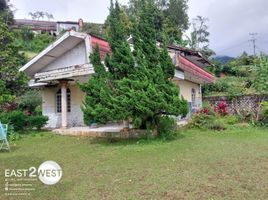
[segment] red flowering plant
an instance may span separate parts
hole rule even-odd
[[[204,114],[209,115],[210,113],[208,108],[203,108],[199,110],[195,113],[198,114]]]
[[[198,114],[203,114],[215,116],[216,113],[215,112],[214,106],[208,103],[204,103],[202,108],[195,113]]]
[[[209,104],[204,104],[202,109],[199,110],[195,113],[190,122],[189,125],[190,128],[197,128],[201,129],[207,127],[208,124],[212,123],[215,119],[215,113],[211,105]]]
[[[213,105],[206,103],[205,102],[202,109],[201,109],[197,112],[195,114],[192,118],[189,124],[189,128],[210,129],[220,131],[226,129],[225,124],[223,120],[228,114],[228,104],[224,101],[222,101],[215,105]],[[226,119],[230,120],[227,118],[226,118]]]
[[[218,114],[222,116],[224,116],[228,115],[228,103],[227,105],[226,101],[222,101],[215,105],[214,107],[214,111]]]

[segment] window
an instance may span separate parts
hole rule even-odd
[[[193,90],[192,88],[191,93],[192,104],[195,104],[196,100],[196,92],[194,88]]]
[[[62,109],[61,104],[61,89],[59,89],[56,94],[56,111],[59,113],[61,113]],[[69,88],[67,90],[67,112],[71,112],[71,92]]]

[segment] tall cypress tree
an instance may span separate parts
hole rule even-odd
[[[134,47],[135,51],[132,53],[128,44],[120,16],[120,7],[116,1],[115,5],[111,2],[110,14],[109,18],[110,24],[109,41],[112,52],[111,56],[106,56],[106,65],[110,71],[100,75],[99,71],[103,72],[104,66],[101,64],[99,54],[96,50],[91,57],[91,61],[94,67],[96,74],[82,88],[86,93],[85,105],[83,110],[86,118],[92,120],[93,118],[100,122],[131,119],[136,127],[152,128],[158,125],[159,117],[164,114],[169,115],[177,115],[181,114],[182,102],[179,98],[179,94],[178,89],[171,81],[174,75],[174,66],[167,52],[166,45],[161,51],[157,45],[156,30],[153,21],[152,13],[155,5],[152,0],[149,1],[141,1],[144,3],[142,11],[139,16],[139,20],[136,24],[133,33]]]
[[[175,67],[173,63],[171,58],[168,53],[167,45],[166,40],[164,35],[163,37],[162,52],[161,50],[159,59],[161,67],[165,75],[165,78],[168,79],[172,79],[174,77],[175,73]]]
[[[174,76],[175,67],[172,63],[172,61],[168,54],[166,45],[164,45],[160,51],[157,43],[156,30],[153,22],[154,20],[154,4],[153,0],[146,1],[142,0],[143,6],[133,33],[133,37],[135,52],[135,59],[138,64],[137,71],[137,80],[141,77],[140,81],[144,84],[144,88],[139,91],[144,94],[143,97],[148,104],[143,104],[142,112],[135,117],[141,122],[141,125],[149,124],[157,126],[159,117],[164,114],[169,115],[173,115],[186,114],[187,109],[185,109],[185,102],[179,98],[179,93],[178,88],[170,81]],[[137,105],[140,109],[141,104]]]
[[[111,1],[109,20],[109,26],[108,39],[112,53],[110,57],[108,53],[105,59],[105,64],[108,69],[107,73],[101,61],[98,48],[98,46],[94,51],[90,57],[91,62],[94,68],[95,73],[86,84],[81,84],[81,88],[86,94],[85,101],[82,109],[84,113],[84,117],[86,124],[94,120],[98,122],[103,123],[110,121],[122,120],[127,119],[129,115],[127,107],[128,99],[123,97],[118,89],[118,81],[128,77],[134,70],[134,60],[128,43],[120,13],[120,7],[117,1],[113,5],[113,1]]]
[[[155,16],[154,12],[156,11],[154,1],[152,0],[141,0],[141,5],[142,8],[140,12],[137,20],[135,24],[134,23],[133,37],[135,52],[134,52],[136,55],[138,50],[145,56],[149,66],[151,68],[157,67],[158,63],[159,54],[159,50],[156,45],[157,41],[157,33],[155,25]]]
[[[110,29],[108,33],[108,39],[112,53],[112,55],[107,55],[106,60],[106,64],[114,79],[122,79],[120,78],[126,77],[131,73],[133,72],[134,68],[134,62],[131,51],[130,47],[127,41],[127,37],[124,25],[122,20],[121,15],[120,7],[117,1],[113,5],[113,1],[111,1],[110,12],[109,21],[109,25]]]
[[[90,57],[91,64],[93,65],[95,73],[89,78],[88,82],[84,84],[80,84],[81,90],[85,92],[85,98],[83,103],[82,110],[84,114],[84,120],[85,124],[89,124],[93,122],[105,123],[109,121],[117,120],[121,120],[120,112],[121,108],[118,107],[118,103],[115,97],[115,90],[112,82],[110,79],[111,76],[109,72],[107,72],[104,65],[102,64],[98,45],[97,45]]]

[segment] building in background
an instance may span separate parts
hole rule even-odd
[[[58,22],[52,21],[51,21],[31,20],[27,19],[15,19],[14,22],[14,24],[10,26],[14,29],[22,29],[23,27],[27,27],[37,34],[46,33],[50,34],[55,36],[60,34],[61,32],[73,30],[76,31],[81,31],[83,27],[83,21],[84,20],[80,19],[76,22],[77,21],[56,21]]]
[[[57,21],[56,23],[57,35],[61,33],[61,32],[73,30],[74,31],[82,31],[83,25],[83,20],[80,18],[77,22],[73,21]]]
[[[14,19],[14,24],[10,26],[12,27],[10,28],[17,29],[22,29],[23,27],[27,27],[37,34],[46,33],[56,36],[57,30],[56,22],[50,21],[33,20],[25,19]]]

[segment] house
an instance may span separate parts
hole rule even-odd
[[[56,21],[58,22],[52,21],[35,20],[23,19],[16,19],[15,18],[14,23],[11,27],[11,28],[16,29],[22,29],[23,27],[27,27],[33,31],[38,34],[44,33],[48,33],[55,36],[60,34],[63,31],[69,31],[71,30],[78,31],[82,30],[83,25],[83,21],[81,18],[77,21]]]
[[[82,82],[86,82],[95,71],[89,61],[89,56],[93,49],[98,43],[102,59],[106,54],[110,52],[109,44],[105,40],[95,36],[83,33],[73,31],[69,31],[45,49],[21,68],[20,71],[24,71],[31,79],[28,86],[39,88],[42,92],[42,109],[43,115],[48,116],[49,119],[47,127],[51,128],[80,126],[84,126],[83,117],[81,106],[84,98],[84,94],[77,85],[77,81]],[[182,95],[189,103],[192,108],[199,108],[202,103],[201,85],[205,83],[212,83],[214,79],[213,75],[205,71],[202,66],[207,65],[211,65],[206,59],[196,52],[172,46],[169,46],[169,52],[176,66],[176,70],[174,80],[180,89]]]
[[[57,31],[57,35],[61,33],[63,31],[67,31],[72,30],[77,31],[81,31],[83,26],[83,21],[80,17],[79,21],[57,21],[56,23]]]
[[[200,53],[189,49],[175,46],[168,46],[169,55],[173,58],[173,62],[176,67],[174,83],[180,88],[180,94],[188,101],[190,110],[193,112],[199,109],[202,105],[202,93],[201,88],[203,84],[210,83],[214,83],[214,76],[210,73],[205,70],[206,67],[211,67],[212,65],[209,60]]]
[[[44,33],[48,33],[52,35],[55,35],[57,31],[57,29],[56,22],[50,21],[33,20],[25,19],[15,19],[14,22],[13,26],[12,24],[11,27],[13,29],[22,29],[23,27],[27,27],[33,31],[38,34]]]

